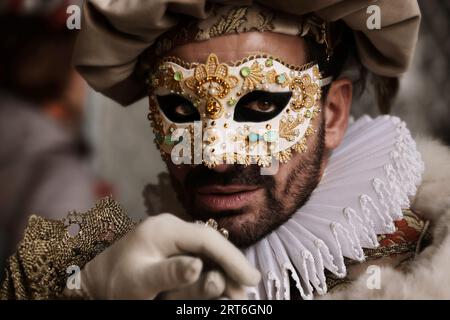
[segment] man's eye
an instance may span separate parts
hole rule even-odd
[[[200,115],[197,109],[193,106],[192,102],[181,96],[174,94],[171,94],[163,96],[157,96],[157,100],[160,108],[167,118],[172,121],[178,123],[182,123],[198,121],[200,120]]]
[[[270,120],[279,114],[286,106],[291,98],[292,94],[291,92],[281,92],[275,93],[263,91],[253,91],[241,98],[236,106],[234,113],[234,120],[238,122],[261,122]]]
[[[194,109],[192,105],[185,104],[181,104],[181,105],[176,106],[174,112],[180,115],[181,116],[187,116],[191,115],[197,111],[198,110]]]
[[[275,111],[277,107],[271,102],[265,100],[263,101],[254,101],[246,105],[245,108],[251,109],[251,110],[259,112],[264,112],[268,113],[273,112]]]

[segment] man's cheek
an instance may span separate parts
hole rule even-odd
[[[294,153],[291,159],[286,163],[281,163],[278,170],[277,174],[273,176],[273,177],[275,184],[276,189],[280,192],[285,189],[285,187],[290,176],[294,174],[296,169],[301,161],[303,161],[303,155],[298,153]]]
[[[168,162],[167,165],[168,170],[174,179],[179,183],[183,185],[187,175],[190,169],[188,166],[181,165],[179,166],[175,165],[171,162]]]
[[[291,160],[286,163],[280,163],[279,168],[276,174],[274,175],[273,176],[273,180],[275,181],[275,185],[278,185],[284,181],[286,181],[291,171],[291,163],[295,161],[295,155]]]
[[[266,190],[267,194],[268,192],[267,196],[271,195],[271,198],[279,199],[283,196],[283,192],[287,183],[289,175],[285,167],[284,171],[280,172],[281,173],[275,176],[274,177],[274,182],[273,186],[268,188],[270,189]]]

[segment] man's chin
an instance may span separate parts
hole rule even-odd
[[[189,210],[193,221],[200,220],[205,222],[209,219],[214,219],[217,223],[219,229],[223,228],[227,230],[229,235],[229,239],[235,246],[246,248],[259,240],[257,234],[259,229],[256,221],[258,220],[256,211],[251,208],[246,207],[238,210],[216,211],[210,211],[198,208]]]
[[[245,217],[251,213],[248,208],[244,208],[235,210],[213,211],[198,208],[191,211],[192,212],[191,216],[195,220],[201,220],[205,222],[210,219],[214,219],[218,224],[220,228],[226,228],[227,230],[237,228],[241,222],[244,222],[249,219]]]
[[[255,211],[248,208],[242,208],[244,209],[212,213],[209,215],[205,212],[206,216],[201,220],[205,220],[211,218],[217,221],[219,228],[225,228],[229,234],[229,240],[238,247],[245,248],[255,243],[263,237],[266,232],[258,223],[258,215]]]

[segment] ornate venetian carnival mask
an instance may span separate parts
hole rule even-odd
[[[150,117],[156,138],[156,142],[164,158],[170,155],[174,163],[198,164],[202,163],[210,167],[223,163],[248,165],[254,163],[264,167],[271,165],[273,156],[281,162],[286,162],[290,159],[292,152],[304,152],[306,148],[306,138],[313,133],[312,120],[320,111],[318,102],[321,96],[321,87],[330,83],[330,77],[322,80],[317,64],[311,63],[300,66],[293,66],[267,54],[257,54],[231,64],[220,63],[216,54],[210,54],[205,64],[187,63],[173,57],[164,58],[150,78]]]

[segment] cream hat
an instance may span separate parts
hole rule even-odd
[[[143,53],[151,51],[155,56],[179,41],[200,41],[227,33],[236,33],[256,30],[267,31],[303,36],[312,32],[321,41],[320,35],[321,25],[314,22],[312,16],[327,22],[343,21],[354,32],[359,58],[364,66],[375,74],[392,77],[397,76],[407,69],[412,58],[417,40],[420,18],[420,11],[416,0],[358,0],[275,1],[263,0],[254,1],[198,0],[124,0],[118,1],[86,0],[83,8],[84,16],[74,55],[75,66],[93,88],[123,105],[128,105],[147,95],[146,79],[148,75],[142,68]],[[367,11],[368,6],[375,4],[381,9],[381,29],[368,30],[367,20],[370,15]],[[171,38],[164,36],[175,31],[177,36]]]

